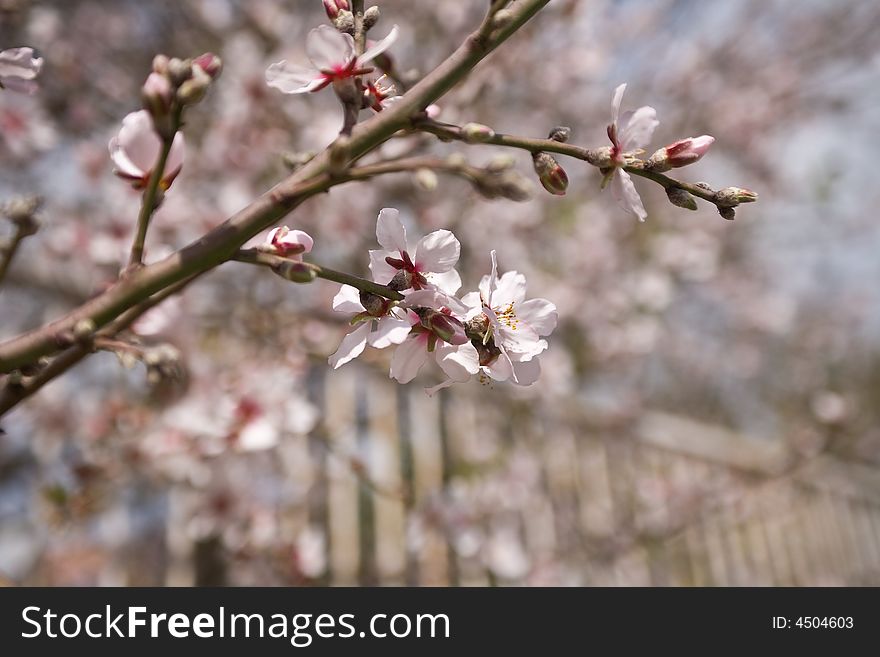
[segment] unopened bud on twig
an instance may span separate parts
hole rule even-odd
[[[332,20],[336,18],[341,10],[350,10],[350,5],[348,0],[323,0],[323,3],[327,16]]]
[[[177,87],[187,80],[192,76],[192,63],[188,60],[182,60],[178,58],[172,58],[168,61],[167,72],[168,76],[172,84]]]
[[[483,143],[494,137],[495,133],[493,129],[485,125],[471,122],[466,124],[462,127],[462,134],[464,142],[471,144]]]
[[[455,345],[466,344],[469,340],[465,332],[465,328],[461,321],[445,313],[426,308],[419,308],[415,310],[419,315],[422,326],[428,329],[443,341]]]
[[[373,317],[381,317],[387,314],[391,301],[376,294],[366,291],[360,291],[359,298],[361,303],[369,315]]]
[[[354,34],[355,28],[355,23],[353,14],[350,11],[340,10],[337,16],[333,21],[334,25],[338,31],[352,35]]]
[[[298,283],[311,283],[316,277],[316,271],[306,263],[294,261],[286,261],[278,265],[272,267],[272,271],[286,280]]]
[[[96,323],[90,318],[79,319],[74,326],[73,331],[73,336],[76,341],[81,342],[90,340],[93,336],[96,330]]]
[[[497,11],[492,18],[492,25],[493,29],[499,29],[508,25],[515,14],[509,9],[502,9]]]
[[[735,208],[727,206],[723,206],[718,208],[720,216],[726,220],[735,220]]]
[[[550,132],[548,136],[549,139],[562,143],[567,142],[571,135],[571,128],[566,126],[558,126],[553,128]]]
[[[221,73],[223,65],[220,57],[212,53],[208,52],[194,58],[193,65],[198,67],[213,80],[217,79]]]
[[[667,197],[672,204],[678,207],[691,210],[697,210],[697,204],[695,198],[690,193],[683,189],[676,187],[670,187],[666,189]]]
[[[673,168],[683,167],[694,163],[702,158],[715,140],[713,136],[703,135],[701,136],[680,140],[656,151],[648,160],[648,165],[652,171],[663,172]]]
[[[28,236],[34,234],[37,230],[39,225],[35,216],[43,201],[41,197],[37,196],[28,196],[16,198],[6,204],[2,211],[9,220],[18,226],[18,229],[23,236]]]
[[[211,76],[206,73],[201,67],[193,66],[191,77],[183,82],[178,89],[177,94],[178,101],[184,105],[189,105],[197,103],[203,98],[212,80]]]
[[[544,152],[538,152],[533,155],[533,161],[534,169],[537,174],[542,185],[549,193],[556,195],[565,195],[568,185],[568,177],[565,171],[558,163],[555,158],[548,153]]]
[[[365,30],[371,29],[378,21],[380,17],[380,12],[379,7],[374,5],[366,9],[363,16],[363,25]]]
[[[387,285],[390,289],[397,291],[408,290],[412,285],[412,273],[404,269],[398,270],[398,271]]]
[[[339,135],[334,142],[330,145],[329,150],[328,168],[330,173],[335,174],[343,173],[349,162],[349,154],[350,138],[344,135]]]
[[[148,77],[141,90],[142,101],[144,107],[150,114],[155,122],[161,121],[169,113],[174,97],[174,93],[170,82],[167,76],[153,71]]]
[[[438,179],[436,173],[430,169],[422,167],[416,170],[415,175],[415,182],[419,188],[425,191],[435,191],[438,185]]]
[[[757,193],[744,188],[734,187],[727,187],[716,192],[715,197],[716,204],[720,206],[734,207],[738,204],[752,202],[756,201],[758,197]]]

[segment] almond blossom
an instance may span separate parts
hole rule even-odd
[[[264,243],[257,248],[262,251],[272,253],[295,260],[301,261],[303,253],[308,253],[313,249],[314,239],[307,233],[298,229],[291,230],[286,225],[272,229],[268,234]]]
[[[411,329],[405,339],[396,349],[391,361],[390,376],[400,383],[407,383],[414,379],[425,362],[432,356],[451,382],[464,382],[480,371],[479,353],[468,339],[462,321],[454,316],[453,309],[444,304],[451,304],[459,313],[467,310],[462,302],[438,290],[423,290],[411,293],[406,300],[406,317]]]
[[[36,78],[42,69],[43,59],[33,56],[34,52],[31,47],[21,47],[0,51],[0,88],[31,94],[37,90]]]
[[[494,380],[511,380],[520,385],[529,385],[535,382],[541,373],[536,357],[547,349],[548,343],[541,336],[547,336],[555,329],[558,317],[555,305],[546,299],[538,298],[526,300],[526,281],[523,275],[515,271],[509,271],[498,278],[496,253],[493,249],[491,253],[492,266],[491,275],[483,277],[478,291],[466,294],[461,301],[470,308],[466,316],[470,335],[475,333],[482,338],[475,340],[480,356],[480,364],[487,375]]]
[[[398,37],[399,29],[395,24],[386,37],[372,45],[361,55],[357,56],[353,37],[326,25],[322,25],[309,31],[306,41],[306,52],[313,66],[290,64],[285,60],[272,64],[267,68],[265,76],[268,85],[286,94],[295,94],[318,91],[334,82],[371,72],[365,65],[390,47]]]
[[[114,165],[114,173],[121,178],[131,181],[136,190],[145,187],[161,152],[162,140],[155,131],[151,115],[146,109],[128,114],[123,120],[122,127],[117,135],[110,140],[109,145],[110,155]],[[160,183],[162,189],[168,189],[182,168],[185,146],[183,134],[177,131],[173,139]]]
[[[649,106],[643,106],[634,111],[625,113],[620,118],[620,107],[627,84],[621,84],[615,90],[612,101],[611,123],[607,128],[607,133],[612,143],[610,155],[612,166],[606,173],[602,183],[602,189],[610,182],[612,193],[620,206],[628,212],[637,216],[640,221],[644,221],[647,215],[640,197],[629,174],[621,168],[626,164],[627,156],[638,155],[649,142],[655,128],[659,125],[655,109]]]
[[[411,323],[405,318],[405,314],[402,310],[394,308],[391,301],[374,295],[364,296],[353,286],[343,285],[333,300],[332,307],[336,312],[355,314],[350,323],[356,324],[357,328],[345,336],[336,352],[327,359],[329,363],[335,370],[360,355],[368,343],[372,346],[380,349],[403,342],[410,333]],[[365,307],[364,300],[370,307],[370,311]]]
[[[423,237],[413,246],[408,243],[405,228],[395,208],[384,208],[379,213],[376,230],[377,240],[384,250],[370,250],[370,269],[374,281],[401,290],[439,289],[454,295],[461,286],[461,280],[454,268],[460,256],[460,243],[449,230],[436,230]]]

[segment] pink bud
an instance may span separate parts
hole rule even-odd
[[[217,78],[222,71],[222,60],[215,54],[208,52],[196,57],[193,61],[193,65],[200,68],[213,80]]]
[[[173,93],[169,79],[166,76],[156,72],[151,72],[142,88],[142,98],[144,106],[155,119],[164,116],[170,109],[173,98]]]
[[[682,167],[696,162],[702,158],[715,140],[713,136],[704,135],[694,138],[689,138],[677,141],[665,147],[666,156],[668,164],[673,168]]]
[[[310,235],[300,230],[291,230],[286,226],[281,226],[273,229],[267,236],[266,243],[270,249],[279,255],[290,257],[310,252],[313,246],[313,240]]]
[[[327,15],[332,21],[336,18],[341,10],[350,11],[350,5],[348,0],[323,0],[323,4]]]
[[[538,175],[540,181],[545,190],[554,195],[565,195],[568,185],[568,177],[566,172],[558,163],[554,157],[545,152],[538,152],[533,157],[533,163],[535,171]]]
[[[424,309],[424,312],[420,315],[422,325],[442,340],[450,344],[459,345],[469,342],[464,326],[461,321],[456,318],[441,312],[434,311],[429,309]]]

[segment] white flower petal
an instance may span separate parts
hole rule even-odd
[[[513,363],[515,377],[515,381],[518,385],[527,386],[536,382],[540,378],[541,368],[538,359],[536,358],[529,361]]]
[[[464,382],[479,371],[479,356],[474,346],[470,342],[460,345],[451,345],[438,340],[434,353],[437,362],[449,378],[457,382]]]
[[[461,298],[462,303],[469,308],[467,315],[469,316],[473,316],[482,311],[482,304],[479,292],[474,291],[466,294]]]
[[[545,336],[550,334],[556,328],[558,317],[556,306],[551,302],[546,299],[538,298],[528,300],[516,305],[515,308],[517,319],[533,328],[538,335]]]
[[[359,294],[359,290],[349,285],[342,285],[339,291],[334,297],[332,301],[332,307],[334,311],[351,314],[361,313],[365,310],[360,301]]]
[[[496,309],[502,309],[512,303],[517,305],[525,299],[526,289],[526,280],[524,275],[512,270],[504,273],[501,277],[497,279],[495,288],[492,292],[492,307]]]
[[[644,147],[650,143],[653,133],[659,122],[656,117],[656,110],[649,106],[643,106],[631,113],[623,120],[623,126],[620,133],[620,139],[621,147],[624,153]]]
[[[509,358],[505,358],[504,355],[499,355],[497,358],[484,368],[486,372],[493,380],[502,381],[510,379],[513,374],[513,367]]]
[[[456,316],[464,316],[468,311],[468,307],[463,304],[459,299],[440,290],[434,289],[422,289],[424,290],[413,291],[408,293],[403,303],[407,308],[420,307],[425,307],[439,310],[443,307],[449,308]]]
[[[306,38],[306,51],[309,58],[317,69],[332,69],[346,65],[355,57],[354,41],[351,35],[340,32],[334,28],[327,25],[322,25],[311,30]]]
[[[371,346],[380,349],[385,348],[394,344],[400,344],[404,342],[409,334],[412,325],[407,319],[401,319],[391,316],[387,316],[380,319],[376,323],[375,329],[368,335],[368,341]]]
[[[612,102],[611,122],[613,125],[617,125],[619,121],[620,108],[621,106],[623,96],[627,87],[626,82],[618,86],[613,93]]]
[[[611,182],[611,191],[620,206],[626,211],[636,216],[640,221],[644,221],[648,217],[643,204],[631,178],[627,172],[621,169],[616,170]]]
[[[4,86],[6,82],[5,78],[16,78],[23,81],[33,80],[39,74],[43,64],[43,58],[33,58],[34,52],[32,48],[26,47],[21,47],[4,50],[0,53],[0,78],[4,78]]]
[[[313,68],[290,64],[285,60],[269,65],[266,71],[265,76],[267,85],[287,94],[296,94],[310,92],[322,84],[324,80],[319,71]]]
[[[386,250],[392,252],[402,252],[408,250],[406,238],[406,232],[402,221],[399,216],[399,210],[392,208],[385,208],[380,211],[377,219],[376,234],[378,243]]]
[[[118,147],[131,163],[135,169],[140,171],[144,175],[148,174],[156,163],[161,147],[161,141],[154,129],[151,116],[147,110],[141,110],[129,114],[123,119],[122,126],[118,134],[116,143]]]
[[[163,178],[167,181],[174,178],[182,167],[185,155],[185,142],[183,133],[178,131],[173,138],[166,162]]]
[[[417,245],[413,257],[414,262],[419,271],[424,272],[444,273],[453,268],[459,259],[460,253],[460,243],[451,231],[445,230],[436,230],[423,237]]]
[[[369,47],[358,59],[358,65],[364,65],[386,50],[395,42],[399,34],[399,29],[397,25],[394,25],[386,37]]]
[[[370,262],[369,268],[371,272],[372,280],[383,285],[387,285],[398,271],[386,262],[385,257],[398,257],[398,253],[389,251],[379,250],[369,250]]]
[[[240,431],[236,445],[237,449],[244,451],[256,451],[268,449],[276,446],[279,441],[279,433],[278,429],[272,421],[265,417],[260,417],[250,422]]]
[[[397,347],[393,356],[390,369],[390,376],[401,383],[408,383],[414,378],[428,357],[427,346],[427,334],[411,334],[404,342]]]
[[[444,273],[430,273],[426,275],[427,281],[438,289],[450,295],[454,295],[460,288],[462,283],[459,273],[454,269],[451,269]]]
[[[364,351],[370,330],[370,326],[371,322],[367,321],[362,323],[353,331],[344,337],[337,351],[328,358],[328,363],[335,369],[354,359]]]

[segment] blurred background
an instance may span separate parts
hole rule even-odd
[[[243,264],[227,263],[145,317],[135,328],[146,346],[179,351],[180,367],[147,373],[142,364],[100,352],[3,417],[0,438],[0,573],[13,582],[48,585],[880,585],[880,228],[874,162],[880,138],[880,4],[857,1],[556,0],[440,102],[442,121],[487,123],[497,131],[542,137],[555,125],[571,126],[575,145],[604,146],[613,88],[628,82],[624,107],[655,106],[660,120],[651,149],[704,132],[718,139],[706,159],[676,172],[681,179],[754,188],[761,198],[726,222],[706,203],[695,213],[670,206],[660,186],[636,179],[650,217],[643,225],[617,208],[593,167],[559,157],[572,182],[565,197],[550,196],[536,183],[527,152],[512,152],[514,170],[533,182],[531,201],[486,200],[460,179],[402,174],[334,188],[284,220],[315,237],[314,261],[365,276],[379,208],[398,207],[412,236],[447,227],[461,239],[463,292],[476,287],[497,248],[500,268],[526,273],[530,294],[555,301],[561,315],[538,383],[528,388],[472,382],[428,398],[422,388],[440,380],[428,367],[414,383],[402,387],[387,378],[390,353],[372,350],[335,372],[325,364],[347,327],[329,308],[335,284],[294,285]],[[223,57],[225,71],[207,99],[187,114],[187,162],[150,227],[148,263],[196,239],[280,179],[298,154],[321,149],[337,135],[342,113],[331,92],[285,97],[263,83],[268,63],[303,59],[306,32],[327,20],[318,0],[56,1],[0,0],[0,49],[29,45],[45,58],[40,91],[32,96],[0,91],[0,202],[28,192],[45,196],[39,233],[25,241],[0,290],[0,339],[58,317],[115,279],[133,236],[140,196],[112,174],[106,145],[127,113],[140,108],[139,90],[155,53],[192,57],[210,49]],[[399,23],[403,34],[390,52],[401,78],[415,81],[448,54],[480,20],[485,1],[426,3],[383,0],[377,38]],[[407,153],[460,154],[480,166],[508,151],[414,136],[390,140],[375,157]]]

